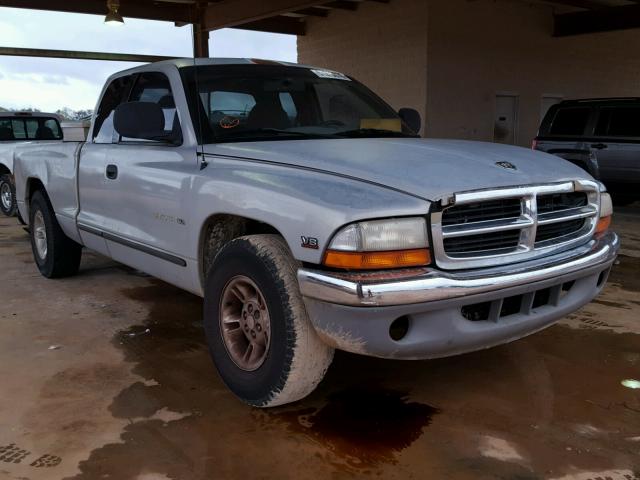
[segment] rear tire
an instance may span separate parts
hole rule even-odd
[[[31,200],[29,212],[30,216],[30,227],[29,231],[34,259],[42,275],[48,278],[60,278],[74,275],[78,271],[81,259],[82,246],[67,237],[62,230],[56,218],[52,208],[46,196],[40,191],[36,191]]]
[[[255,235],[238,238],[227,244],[216,257],[206,279],[204,309],[204,324],[211,355],[221,377],[230,390],[247,404],[258,407],[273,407],[302,399],[314,390],[323,378],[333,358],[334,350],[320,340],[309,320],[299,290],[297,279],[297,265],[283,239],[276,235]]]
[[[15,186],[11,176],[12,175],[4,174],[0,176],[0,210],[4,215],[9,217],[14,216],[17,210]]]

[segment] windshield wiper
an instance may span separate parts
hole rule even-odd
[[[320,138],[324,139],[331,138],[336,138],[336,134],[324,134],[305,132],[294,131],[282,129],[268,128],[262,128],[260,129],[240,130],[228,133],[219,139],[220,141],[239,140],[246,140],[247,137],[254,138],[269,138],[278,137],[283,138],[287,137],[306,138],[311,139]]]
[[[415,138],[419,138],[419,136],[415,134],[406,133],[398,131],[384,129],[366,128],[362,128],[358,129],[350,130],[339,132],[335,134],[344,137],[352,138],[365,137],[376,137]]]

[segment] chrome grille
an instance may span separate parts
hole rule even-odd
[[[473,235],[461,237],[446,238],[444,241],[444,249],[449,255],[460,254],[466,254],[474,252],[486,252],[493,251],[497,253],[506,249],[510,250],[517,247],[521,233],[517,230],[502,231],[494,232],[478,235]]]
[[[520,199],[506,199],[473,203],[462,206],[455,206],[447,209],[446,214],[443,218],[443,226],[453,225],[498,219],[511,218],[516,218],[520,216],[521,212],[521,204]]]
[[[505,264],[537,257],[575,246],[587,240],[593,234],[598,216],[599,194],[598,185],[594,182],[580,181],[552,184],[457,193],[454,197],[453,205],[431,215],[432,226],[433,248],[437,264],[444,269],[472,268]]]

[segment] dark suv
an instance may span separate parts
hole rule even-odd
[[[640,199],[640,156],[640,98],[607,98],[564,101],[551,107],[543,120],[538,134],[533,143],[533,148],[557,155],[578,165],[586,170],[597,179],[601,180],[614,195],[615,199],[621,203]]]

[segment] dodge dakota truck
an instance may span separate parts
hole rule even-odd
[[[331,363],[335,349],[390,359],[425,359],[455,355],[509,342],[543,329],[592,300],[603,288],[620,243],[610,228],[612,201],[604,187],[576,165],[541,152],[499,144],[419,138],[420,118],[414,109],[396,111],[351,76],[321,68],[247,59],[180,59],[141,66],[111,76],[103,89],[86,142],[24,145],[16,155],[17,200],[21,214],[29,220],[34,261],[44,277],[64,277],[78,272],[83,246],[203,297],[205,331],[213,361],[226,385],[245,403],[261,407],[280,405],[306,397],[318,385]]]
[[[13,174],[14,150],[17,145],[24,142],[51,140],[61,140],[63,135],[58,116],[54,114],[24,111],[26,112],[0,112],[0,212],[7,216],[15,216],[17,209],[15,198],[15,188]]]

